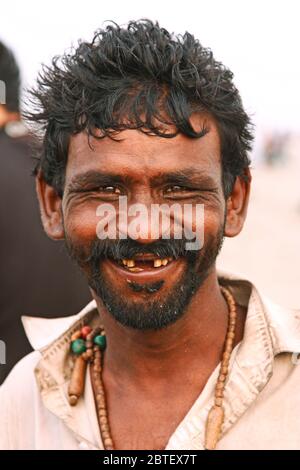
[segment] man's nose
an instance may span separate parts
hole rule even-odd
[[[162,238],[165,238],[169,227],[170,221],[163,220],[161,215],[157,216],[157,210],[158,204],[151,198],[143,194],[141,197],[136,197],[127,204],[127,213],[125,214],[124,212],[119,214],[119,231],[122,235],[133,239],[142,244],[149,244]]]

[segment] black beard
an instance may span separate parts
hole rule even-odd
[[[95,240],[91,245],[88,253],[83,247],[73,245],[70,239],[66,239],[67,250],[72,259],[76,261],[87,276],[89,285],[101,300],[108,311],[119,323],[126,327],[141,330],[160,330],[177,321],[185,312],[193,296],[206,279],[211,270],[220,251],[223,241],[224,232],[223,227],[214,239],[208,241],[201,250],[185,251],[185,245],[189,240],[181,239],[159,240],[147,245],[141,245],[132,239],[118,240]],[[142,292],[140,302],[128,302],[126,298],[120,296],[106,280],[101,271],[101,261],[107,257],[114,259],[129,259],[138,253],[153,253],[162,258],[184,256],[187,262],[185,272],[163,300],[158,298],[151,300],[151,293],[157,292],[164,283],[148,284],[144,286],[139,284],[129,286],[134,290]]]

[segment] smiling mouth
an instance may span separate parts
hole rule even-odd
[[[137,254],[130,258],[125,258],[117,259],[109,257],[103,260],[103,268],[104,270],[108,269],[108,275],[111,276],[111,282],[116,282],[119,278],[128,282],[132,281],[145,284],[149,282],[155,282],[163,279],[166,280],[177,279],[181,274],[186,264],[186,260],[183,256],[175,257],[177,256],[161,258],[155,254],[146,253],[148,254]]]
[[[130,259],[125,259],[116,260],[110,259],[110,261],[116,264],[125,270],[134,273],[139,273],[145,271],[155,271],[165,267],[175,261],[174,257],[161,258],[153,254],[144,254],[140,255],[136,255]]]

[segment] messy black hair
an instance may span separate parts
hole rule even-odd
[[[253,131],[250,119],[243,107],[239,93],[233,82],[233,73],[221,63],[215,60],[210,49],[204,47],[188,32],[182,35],[175,35],[149,20],[130,21],[125,28],[112,22],[96,33],[91,43],[81,41],[75,50],[53,59],[51,67],[44,66],[37,80],[37,87],[31,91],[35,110],[26,114],[28,119],[40,125],[43,138],[42,148],[36,171],[40,169],[46,182],[57,190],[59,195],[63,194],[64,180],[70,136],[83,131],[98,138],[107,137],[115,138],[118,133],[125,129],[137,129],[143,132],[165,138],[171,138],[180,133],[193,138],[201,138],[207,130],[195,131],[189,119],[194,112],[204,112],[215,118],[220,135],[224,193],[227,198],[238,175],[245,176],[250,163],[248,155],[253,139]]]
[[[19,112],[19,99],[20,77],[20,73],[19,68],[12,52],[6,45],[0,41],[0,79],[5,85],[5,105],[8,110],[12,112]]]

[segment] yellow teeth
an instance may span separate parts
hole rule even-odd
[[[135,266],[135,260],[131,259],[122,259],[122,264],[127,267],[130,271],[134,272],[138,272],[144,270]],[[168,257],[170,258],[158,259],[153,260],[153,266],[156,268],[163,266],[166,266],[171,260],[172,262],[172,257]]]
[[[154,260],[154,267],[161,267],[162,265],[165,266],[173,259],[171,258],[164,258],[166,259],[162,259]]]
[[[132,268],[135,267],[135,261],[133,260],[127,260],[127,266],[128,268]]]

